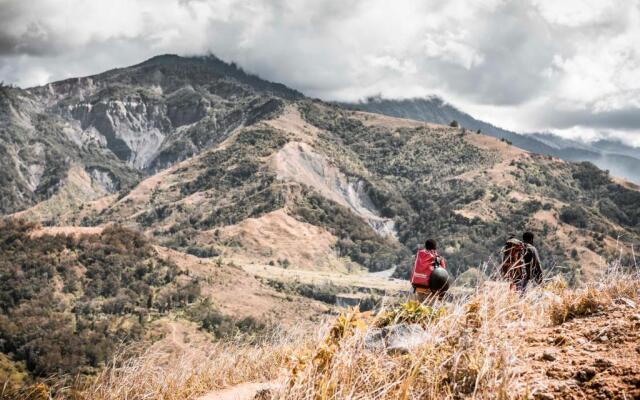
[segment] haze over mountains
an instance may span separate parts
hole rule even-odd
[[[516,146],[528,151],[555,156],[570,161],[589,161],[604,170],[609,170],[612,175],[621,177],[636,183],[640,183],[640,148],[629,146],[619,141],[603,139],[591,142],[566,139],[552,133],[531,133],[521,134],[503,129],[477,119],[449,104],[439,97],[433,97],[398,100],[373,97],[368,98],[364,101],[356,103],[341,103],[344,107],[365,111],[379,113],[391,116],[447,125],[453,121],[457,121],[461,127],[472,130],[480,130],[485,134],[507,140]]]

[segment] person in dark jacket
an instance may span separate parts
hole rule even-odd
[[[534,239],[534,234],[531,232],[524,232],[523,237],[523,241],[525,245],[525,251],[524,258],[526,282],[524,284],[523,289],[525,289],[529,281],[534,280],[538,284],[542,283],[543,275],[539,254],[533,243]]]
[[[511,235],[502,249],[502,263],[500,269],[502,277],[506,280],[510,282],[510,288],[523,294],[532,279],[538,284],[542,282],[542,272],[540,258],[537,250],[533,244],[534,236],[532,232],[525,232],[521,241],[515,238],[515,235]]]

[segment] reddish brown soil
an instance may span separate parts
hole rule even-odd
[[[605,311],[586,317],[572,320],[556,327],[546,328],[533,333],[527,340],[527,354],[524,360],[521,378],[525,381],[529,398],[540,399],[640,399],[640,306],[630,300],[620,300],[616,304]]]

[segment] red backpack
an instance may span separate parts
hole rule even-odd
[[[516,239],[509,239],[506,243],[502,251],[502,259],[501,272],[503,277],[513,282],[522,280],[525,276],[525,267],[524,258],[526,251],[526,247],[524,243]]]
[[[413,286],[424,287],[429,287],[429,280],[433,270],[438,267],[446,268],[444,259],[438,255],[437,251],[433,250],[419,250],[417,254],[413,270],[411,276],[411,283]]]

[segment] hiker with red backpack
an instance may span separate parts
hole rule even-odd
[[[419,300],[422,301],[429,297],[442,296],[449,286],[449,276],[446,270],[446,260],[438,254],[435,240],[429,239],[425,241],[425,248],[418,250],[412,271],[410,280],[413,288],[413,292],[417,295]]]
[[[517,239],[512,235],[507,241],[505,245],[502,249],[502,262],[500,271],[503,278],[510,281],[512,289],[522,293],[526,290],[527,285],[532,280],[539,284],[542,282],[542,271],[539,254],[537,250],[533,244],[534,234],[530,232],[525,232],[521,241]]]

